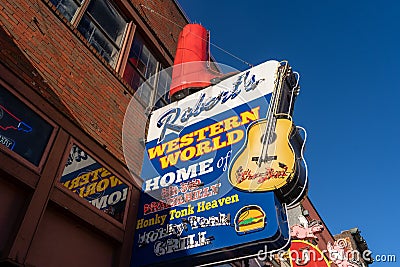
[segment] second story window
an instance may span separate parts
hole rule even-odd
[[[106,60],[110,65],[115,66],[117,62],[119,52],[121,48],[123,39],[127,25],[127,22],[107,0],[97,0],[95,1],[91,1],[87,9],[78,26],[78,29],[89,42]]]
[[[75,15],[78,9],[82,4],[83,0],[50,0],[50,1],[60,12],[67,20],[71,22]]]
[[[49,0],[58,10],[82,35],[110,65],[120,72],[124,79],[131,87],[146,106],[152,109],[162,107],[170,102],[168,95],[169,86],[171,81],[171,73],[166,71],[159,72],[164,69],[160,61],[155,57],[159,54],[153,52],[139,32],[134,32],[133,22],[129,22],[114,4],[113,0]],[[133,42],[131,37],[134,33]]]
[[[155,98],[154,105],[157,109],[158,108],[165,106],[165,105],[170,103],[169,92],[171,82],[172,72],[172,67],[166,69],[162,69],[159,73],[157,85],[156,100]]]
[[[50,0],[53,5],[57,8],[64,17],[74,25],[85,38],[110,65],[115,67],[118,61],[122,46],[127,30],[128,22],[112,3],[107,0],[92,0],[88,1],[80,0]]]
[[[125,70],[124,77],[126,81],[130,84],[132,88],[137,89],[143,81],[142,82],[140,78],[142,77],[147,80],[155,74],[157,70],[158,66],[158,62],[145,44],[141,36],[136,32],[132,46],[130,50],[127,64]]]
[[[156,58],[150,50],[139,33],[135,33],[134,40],[130,50],[128,59],[123,77],[134,90],[137,90],[147,79],[147,84],[141,88],[141,90],[136,92],[143,101],[150,106],[154,106],[159,107],[163,106],[169,102],[168,97],[165,97],[171,80],[170,78],[170,74],[165,71],[159,72],[163,69],[160,62]],[[160,74],[156,75],[157,71]]]

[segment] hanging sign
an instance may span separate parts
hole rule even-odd
[[[273,140],[286,140],[287,144],[293,129],[289,120],[279,133],[269,131],[276,128],[264,118],[274,110],[272,106],[279,97],[275,93],[280,75],[281,64],[276,61],[268,61],[247,71],[243,72],[224,80],[218,84],[207,88],[153,112],[150,119],[144,158],[141,176],[143,180],[142,191],[138,212],[131,266],[153,266],[171,264],[182,264],[186,267],[210,263],[231,261],[238,257],[253,257],[267,245],[269,250],[286,248],[290,243],[289,230],[284,199],[273,191],[295,179],[295,174],[300,172],[298,163],[287,155],[281,157],[280,146]],[[272,123],[281,124],[284,120],[277,121],[271,116]],[[245,149],[250,143],[255,149]],[[275,146],[271,151],[267,146]],[[281,138],[281,134],[287,135]]]

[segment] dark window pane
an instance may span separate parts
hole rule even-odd
[[[167,69],[169,70],[163,70],[159,72],[159,76],[157,86],[157,93],[160,95],[164,95],[168,93],[169,93],[170,86],[171,82],[171,70],[172,68]]]
[[[136,66],[139,72],[147,79],[148,79],[156,73],[158,61],[157,60],[148,48],[144,43],[142,37],[138,34],[136,34],[129,54],[129,61],[132,65]]]
[[[167,70],[163,70],[159,72],[158,79],[156,86],[157,95],[157,99],[155,99],[155,106],[158,108],[165,106],[165,105],[170,103],[169,92],[171,80],[171,74],[172,68],[168,68]]]
[[[167,105],[169,102],[167,102],[163,99],[165,98],[159,98],[154,105],[155,107],[155,109],[161,108]]]
[[[153,54],[145,44],[142,38],[139,34],[136,34],[130,51],[128,61],[125,70],[124,75],[124,79],[130,84],[133,89],[138,90],[138,89],[145,79],[149,84],[144,85],[139,91],[135,92],[146,104],[153,105],[153,97],[152,92],[153,88],[156,88],[155,73],[156,75],[158,69],[159,63],[156,58]],[[168,82],[167,77],[163,77],[162,79],[163,87],[161,90],[164,92],[158,93],[163,95]],[[141,75],[140,79],[138,78],[139,76],[138,71]]]
[[[91,1],[88,7],[87,11],[93,18],[98,24],[119,47],[125,31],[127,22],[123,18],[117,11],[108,1],[104,0],[98,0],[94,1]]]
[[[56,7],[65,18],[69,21],[71,21],[77,10],[80,5],[81,5],[82,1],[76,0],[78,1],[70,0],[50,0],[52,4],[56,6]]]
[[[137,60],[138,61],[140,55],[143,47],[143,43],[141,39],[137,34],[135,37],[135,38],[134,42],[130,51],[129,58],[133,58]],[[137,66],[136,64],[135,66]]]
[[[110,65],[115,66],[117,61],[118,55],[125,31],[127,23],[111,4],[104,0],[92,0],[90,3],[87,11],[81,20],[77,28],[88,41]]]
[[[91,22],[87,16],[84,16],[79,24],[78,29],[82,34],[88,41],[99,53],[106,61],[110,63],[110,65],[114,66],[117,60],[118,50],[106,37],[98,28],[96,28],[95,24]]]
[[[87,153],[74,144],[69,154],[60,182],[67,188],[86,200],[94,206],[121,222],[123,221],[128,192],[128,186],[114,175],[106,168],[91,157]]]
[[[12,94],[5,89],[4,87],[0,86],[0,145],[15,152],[35,165],[38,166],[48,142],[53,129],[53,127]]]
[[[144,102],[146,104],[149,106],[151,105],[151,100],[152,90],[153,90],[151,86],[146,82],[142,82],[140,87],[139,88],[136,93]]]
[[[128,64],[126,67],[124,74],[124,78],[129,85],[130,85],[132,89],[137,90],[140,86],[142,84],[143,80],[135,68],[132,64]]]

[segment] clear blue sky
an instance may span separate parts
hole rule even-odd
[[[287,60],[301,75],[301,93],[296,104],[294,121],[308,130],[308,138],[306,152],[310,182],[309,196],[332,233],[336,233],[358,226],[374,254],[395,254],[400,263],[399,195],[400,185],[399,133],[400,129],[399,109],[400,91],[400,1],[343,1],[242,1],[178,0],[192,22],[202,23],[211,33],[211,41],[252,64],[257,64],[270,59]],[[243,70],[247,68],[244,64],[212,47],[212,53],[218,62]],[[398,263],[374,263],[374,266],[397,266]]]

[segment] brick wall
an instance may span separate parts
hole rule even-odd
[[[100,56],[96,56],[96,52],[76,30],[45,0],[3,0],[0,4],[0,21],[1,27],[33,65],[36,71],[27,70],[20,64],[16,53],[2,45],[3,55],[8,55],[1,61],[6,61],[8,65],[34,89],[67,117],[81,128],[122,162],[124,162],[122,147],[122,139],[121,130],[125,112],[133,93],[122,80],[119,74],[115,73]],[[153,28],[149,31],[154,33],[156,38],[169,54],[174,54],[177,37],[181,28],[164,21],[139,5],[139,1],[131,1],[144,18],[144,23]],[[142,160],[142,146],[138,140],[143,134],[143,127],[147,119],[144,108],[137,100],[133,102],[135,123],[132,127],[132,133],[136,136],[131,140],[132,150],[139,151],[134,155],[135,171],[139,171]],[[152,1],[147,1],[150,7],[157,9],[170,19],[185,24],[186,21],[173,1],[157,1],[157,5]],[[42,77],[41,82],[35,81],[35,77]]]
[[[134,95],[134,91],[87,42],[75,28],[46,0],[0,0],[0,75],[1,83],[29,103],[34,111],[49,118],[58,126],[43,158],[43,164],[38,168],[31,167],[11,153],[0,151],[0,190],[4,207],[0,209],[0,216],[9,219],[0,221],[3,231],[0,231],[0,264],[7,262],[12,265],[47,266],[71,266],[71,260],[90,266],[129,266],[139,197],[139,192],[132,183],[126,170],[122,144],[122,129],[125,113],[129,104],[131,123],[129,129],[130,159],[136,175],[141,169],[143,147],[142,140],[147,119],[144,107]],[[63,162],[69,150],[71,136],[108,167],[130,187],[124,221],[120,223],[71,192],[57,182],[63,167]],[[131,19],[162,62],[172,63],[180,27],[158,21],[158,17],[140,11],[139,2],[116,0],[120,7],[126,7],[127,17]],[[186,25],[186,20],[173,1],[159,1],[154,7],[170,18]],[[63,248],[76,252],[73,258],[63,254]],[[87,255],[99,253],[104,256],[92,261]],[[52,254],[49,259],[42,258],[46,251]]]

